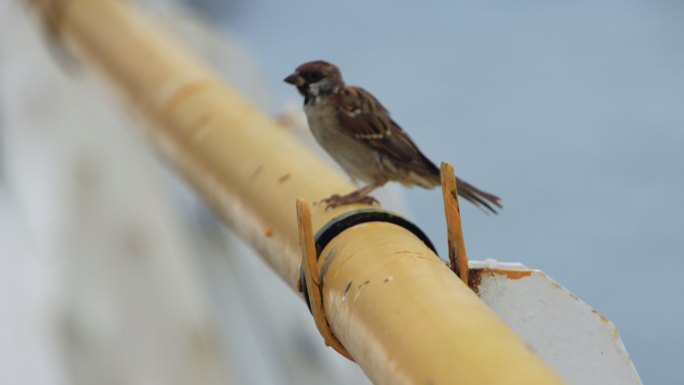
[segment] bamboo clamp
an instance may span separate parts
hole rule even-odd
[[[297,199],[297,212],[299,236],[299,243],[302,254],[302,263],[300,287],[308,306],[311,311],[318,329],[324,339],[326,345],[331,347],[344,356],[353,361],[352,357],[335,336],[331,329],[324,310],[322,292],[323,278],[318,267],[318,258],[323,249],[336,237],[345,230],[360,224],[372,222],[385,222],[399,226],[409,231],[419,239],[431,250],[436,254],[434,246],[428,237],[420,228],[410,221],[396,214],[380,209],[359,209],[337,216],[325,225],[314,235],[313,230],[310,205],[306,200]]]
[[[318,268],[318,262],[312,226],[310,205],[306,200],[298,199],[296,204],[297,208],[297,215],[299,231],[299,243],[302,254],[302,262],[306,288],[305,295],[308,295],[308,301],[317,327],[324,339],[326,346],[330,346],[339,353],[354,362],[354,360],[349,353],[335,336],[330,328],[323,306],[322,300],[320,272]]]
[[[445,214],[447,225],[449,261],[451,269],[467,286],[469,273],[468,260],[463,235],[458,198],[458,188],[453,165],[446,161],[441,163],[440,172]]]

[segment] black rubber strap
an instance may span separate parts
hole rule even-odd
[[[315,236],[316,259],[319,259],[322,251],[333,239],[345,230],[359,224],[374,222],[388,222],[403,227],[415,235],[428,247],[437,254],[435,247],[427,236],[418,226],[406,219],[400,216],[387,211],[370,209],[360,209],[362,210],[351,211],[334,218],[318,231]],[[303,267],[300,273],[300,288],[303,295],[309,308],[311,310]]]

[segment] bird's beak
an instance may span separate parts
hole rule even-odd
[[[284,79],[284,82],[294,85],[298,87],[303,85],[304,84],[304,80],[299,74],[295,72]]]

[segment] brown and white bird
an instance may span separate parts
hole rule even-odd
[[[304,98],[304,108],[311,131],[316,140],[353,179],[367,185],[346,195],[335,195],[323,200],[330,208],[348,204],[377,202],[368,193],[390,181],[396,181],[406,186],[416,185],[429,189],[440,185],[440,171],[418,148],[402,128],[391,118],[389,113],[376,98],[362,88],[346,85],[338,68],[333,64],[323,61],[313,61],[298,66],[294,73],[286,77],[284,81],[295,86]],[[477,206],[496,213],[494,206],[501,208],[500,198],[477,188],[457,178],[458,192],[462,197]]]

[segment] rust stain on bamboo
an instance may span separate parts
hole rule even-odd
[[[212,114],[208,113],[203,114],[198,121],[189,128],[189,132],[191,136],[194,141],[199,141],[203,138],[207,131],[208,125],[212,118]]]
[[[356,302],[356,301],[359,297],[361,293],[363,288],[369,284],[370,284],[370,280],[366,280],[366,281],[359,285],[358,284],[357,290],[352,302]]]
[[[405,250],[401,251],[398,251],[393,254],[395,255],[399,255],[403,254],[414,255],[421,257],[424,256],[423,253],[418,252],[416,251]]]
[[[278,179],[278,183],[282,183],[281,184],[285,182],[291,178],[291,174],[290,173],[286,173],[288,174],[285,174],[279,178]]]
[[[181,86],[174,90],[170,91],[170,95],[162,101],[160,108],[161,107],[162,114],[166,115],[170,111],[174,109],[177,105],[186,99],[199,93],[213,86],[213,82],[206,80],[190,82]]]
[[[343,303],[346,299],[352,285],[352,281],[350,281],[347,285],[345,289],[342,298]]]
[[[255,180],[262,171],[264,167],[263,165],[259,165],[250,175],[249,177],[249,181],[251,181]]]

